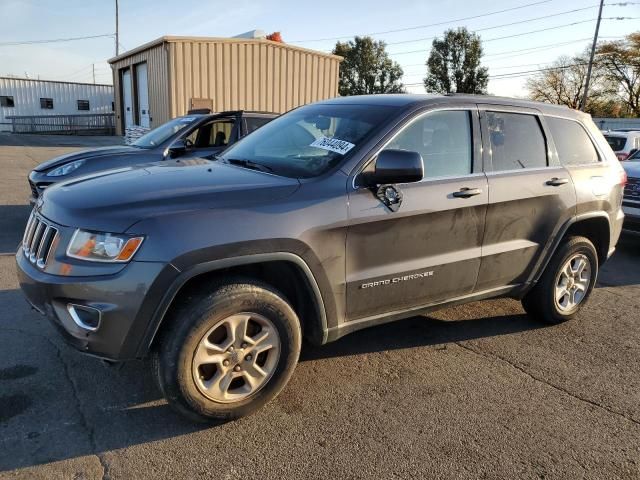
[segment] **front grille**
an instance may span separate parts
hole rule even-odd
[[[624,191],[624,198],[631,200],[640,201],[640,178],[629,177],[625,186]]]
[[[48,223],[33,211],[26,226],[22,244],[25,257],[39,268],[42,269],[46,266],[50,252],[58,234],[58,229]]]

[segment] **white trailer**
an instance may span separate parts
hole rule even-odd
[[[79,83],[4,77],[0,77],[0,131],[11,131],[12,123],[7,117],[16,116],[65,115],[99,114],[109,114],[113,112],[114,93],[112,85]]]

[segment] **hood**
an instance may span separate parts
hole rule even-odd
[[[44,171],[76,160],[99,157],[106,156],[127,154],[140,152],[142,150],[138,148],[129,146],[109,146],[74,152],[55,157],[35,167],[34,170],[38,172]]]
[[[297,179],[282,177],[204,159],[189,159],[102,172],[61,183],[47,189],[38,204],[42,214],[56,223],[98,231],[123,232],[134,223],[147,218],[206,209],[251,206],[287,197],[297,190],[300,184]]]
[[[632,160],[628,161],[619,162],[624,169],[628,177],[633,178],[640,178],[640,160]]]

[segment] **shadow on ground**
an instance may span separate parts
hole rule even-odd
[[[640,236],[623,234],[618,243],[614,255],[602,266],[599,274],[598,283],[599,287],[640,285],[640,271],[636,267],[640,254]]]
[[[0,407],[3,411],[0,420],[0,472],[87,455],[91,455],[187,434],[203,429],[217,428],[221,425],[200,425],[184,420],[169,408],[154,383],[148,361],[131,362],[121,367],[107,367],[99,360],[81,355],[62,343],[46,319],[29,310],[19,290],[0,291],[0,306],[9,306],[20,313],[0,312],[0,366]],[[373,352],[438,345],[465,340],[503,335],[539,328],[539,324],[520,314],[458,321],[443,321],[428,317],[418,317],[357,332],[331,344],[320,347],[305,345],[300,362],[312,362],[320,359]]]
[[[23,232],[31,210],[31,205],[0,205],[0,255],[7,254],[11,254],[15,253],[22,238]]]

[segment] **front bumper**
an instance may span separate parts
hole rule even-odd
[[[623,210],[625,217],[623,227],[624,232],[632,232],[630,233],[640,234],[640,202],[632,202],[624,199],[623,204]]]
[[[36,310],[47,316],[69,344],[81,351],[113,361],[127,360],[137,357],[141,341],[165,291],[179,272],[170,264],[151,262],[131,262],[117,274],[87,277],[68,277],[42,272],[27,260],[20,248],[16,254],[17,272],[20,286],[28,301]],[[75,321],[67,308],[69,304],[87,307],[100,311],[100,324],[96,331],[91,331]]]

